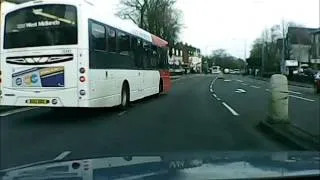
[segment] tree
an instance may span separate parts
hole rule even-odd
[[[224,49],[215,49],[217,50],[213,50],[210,56],[207,56],[202,59],[205,61],[206,61],[209,67],[214,66],[212,65],[223,67],[221,68],[239,69],[243,69],[245,66],[245,62],[241,59],[235,57],[231,55]]]
[[[182,15],[181,17],[182,12],[174,7],[176,0],[120,0],[120,8],[117,14],[120,17],[124,19],[130,19],[141,28],[145,29],[151,33],[156,35],[165,39],[172,44],[178,39],[178,36],[182,27]]]
[[[262,68],[262,65],[264,65],[263,70],[267,72],[276,72],[280,71],[280,65],[282,61],[282,56],[285,57],[285,52],[281,52],[284,45],[280,45],[277,43],[279,38],[286,38],[286,35],[288,31],[288,27],[300,27],[302,26],[292,21],[286,22],[284,21],[280,24],[276,24],[272,26],[263,30],[261,36],[254,41],[252,48],[250,52],[250,56],[248,59],[248,66],[252,68]]]

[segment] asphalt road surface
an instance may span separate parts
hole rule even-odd
[[[218,79],[213,75],[188,75],[174,81],[170,94],[159,97],[150,97],[134,103],[127,111],[121,111],[117,108],[86,110],[77,110],[57,111],[47,108],[36,108],[21,112],[8,112],[1,115],[1,156],[0,160],[2,169],[24,164],[40,161],[51,160],[62,154],[67,159],[77,159],[129,154],[155,154],[159,152],[187,152],[220,151],[284,151],[292,149],[271,138],[256,128],[257,123],[264,118],[266,113],[268,92],[266,91],[267,85],[263,82],[237,76],[228,76],[224,79]],[[304,106],[305,101],[297,98],[297,102]],[[304,98],[313,98],[310,91],[310,95]]]

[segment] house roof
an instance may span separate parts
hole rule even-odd
[[[311,41],[312,33],[319,29],[313,28],[295,27],[288,27],[288,31],[287,36],[288,39],[291,44],[296,44],[311,45],[312,42]]]

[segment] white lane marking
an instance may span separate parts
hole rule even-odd
[[[119,113],[118,112],[118,116],[120,116],[124,115],[127,111],[123,111]]]
[[[221,101],[221,99],[219,98],[215,98],[219,101]]]
[[[292,95],[288,95],[291,97],[303,100],[311,102],[314,102],[315,100],[310,99],[298,96]]]
[[[235,116],[239,116],[239,114],[227,104],[224,102],[221,103]]]
[[[211,94],[216,98],[217,98],[217,95],[215,94]]]
[[[246,91],[242,89],[238,89],[234,92],[239,93],[245,93]]]
[[[239,82],[244,82],[241,80],[235,80]]]
[[[249,84],[243,83],[242,84],[242,85],[247,86]]]
[[[233,80],[229,80],[227,79],[223,81],[228,82],[232,81]]]
[[[287,92],[294,94],[296,94],[301,95],[302,93],[294,91],[290,91],[290,90]]]
[[[24,107],[26,108],[22,108],[14,109],[10,111],[4,112],[0,114],[0,117],[3,117],[18,113],[27,111],[38,108],[39,107]]]
[[[63,159],[71,153],[71,151],[65,151],[61,153],[55,158],[53,159],[55,160],[62,160]]]
[[[271,92],[270,89],[265,89],[265,91],[270,92]]]
[[[251,85],[250,87],[258,89],[259,88],[261,87],[257,86]]]
[[[213,90],[214,89],[210,88],[210,92],[213,92]]]

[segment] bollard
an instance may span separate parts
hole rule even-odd
[[[286,76],[278,74],[276,74],[271,77],[270,82],[270,86],[271,96],[269,102],[268,117],[268,121],[271,123],[280,123],[285,124],[290,123],[288,113],[288,86],[288,82]]]

